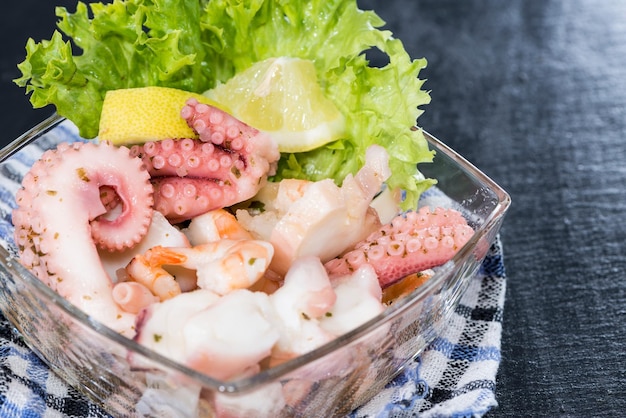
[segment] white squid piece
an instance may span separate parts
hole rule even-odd
[[[270,355],[272,348],[278,340],[279,334],[272,322],[273,312],[267,296],[263,293],[238,290],[221,297],[210,291],[199,289],[153,305],[144,310],[138,325],[137,341],[161,354],[214,378],[225,380],[259,371],[259,362]]]
[[[300,256],[316,256],[325,262],[337,256],[364,238],[381,224],[375,210],[370,207],[372,200],[390,174],[386,150],[379,146],[374,145],[367,149],[365,164],[355,176],[347,175],[341,187],[337,187],[332,180],[328,179],[315,182],[307,182],[300,180],[283,180],[277,185],[269,185],[267,190],[262,190],[256,198],[264,204],[264,211],[256,215],[253,211],[241,210],[236,211],[237,219],[255,236],[271,242],[276,250],[270,269],[281,275],[285,275],[290,265]]]
[[[276,314],[276,324],[280,334],[280,338],[274,348],[272,358],[272,365],[277,364],[299,355],[310,351],[333,339],[336,336],[320,327],[320,318],[330,311],[336,300],[336,296],[323,265],[317,257],[303,257],[296,260],[287,274],[283,285],[269,297]]]
[[[337,336],[347,333],[373,318],[384,310],[385,306],[382,302],[382,291],[375,270],[367,264],[362,266],[353,273],[334,282],[334,290],[336,294],[336,302],[325,316],[321,318],[320,323],[321,328]]]

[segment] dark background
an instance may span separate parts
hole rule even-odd
[[[514,200],[502,230],[508,281],[503,327],[502,360],[497,383],[498,407],[487,416],[574,416],[617,417],[626,413],[626,325],[626,0],[361,0],[361,8],[375,8],[414,58],[426,57],[430,65],[422,75],[433,98],[418,123],[466,157],[505,188]],[[24,59],[26,38],[49,39],[55,24],[54,5],[65,5],[73,12],[75,1],[6,0],[0,16],[1,72],[0,136],[4,145],[49,115],[53,109],[32,110],[24,92],[10,81],[19,76],[15,65]]]

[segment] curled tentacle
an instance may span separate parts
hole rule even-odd
[[[149,288],[137,282],[119,282],[113,287],[112,294],[114,300],[124,311],[136,314],[150,305],[159,301],[159,298],[152,293]]]
[[[140,156],[150,172],[155,189],[155,208],[167,216],[174,223],[186,220],[211,210],[226,207],[251,198],[265,182],[268,175],[274,174],[278,160],[280,156],[277,144],[268,135],[249,126],[217,108],[190,99],[182,110],[181,115],[198,135],[199,139],[184,138],[150,142],[132,147],[133,154]]]
[[[50,287],[88,314],[112,328],[132,337],[134,316],[122,311],[111,297],[112,281],[104,269],[98,255],[97,247],[109,250],[121,250],[134,246],[147,232],[152,216],[152,189],[147,171],[143,167],[141,160],[131,157],[127,148],[118,148],[108,144],[76,143],[71,145],[63,143],[54,150],[46,151],[26,175],[16,198],[17,207],[14,211],[15,238],[20,255],[20,262]],[[106,191],[107,198],[101,198],[101,191]]]
[[[356,245],[354,249],[333,260],[328,261],[325,266],[331,276],[335,277],[349,274],[365,264],[371,264],[376,271],[380,283],[383,288],[411,274],[444,264],[470,239],[474,232],[460,213],[451,209],[437,209],[433,211],[426,207],[416,212],[410,212],[405,215],[400,215]]]

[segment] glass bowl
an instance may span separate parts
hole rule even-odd
[[[252,417],[269,416],[339,416],[350,412],[376,394],[442,331],[471,278],[475,274],[498,232],[511,199],[498,185],[441,142],[425,133],[430,145],[436,152],[434,162],[419,167],[424,176],[437,179],[437,185],[422,195],[419,205],[442,206],[460,210],[476,232],[469,242],[446,264],[437,268],[433,277],[406,297],[399,299],[376,317],[350,332],[306,354],[248,377],[230,381],[219,381],[174,362],[120,335],[89,317],[55,293],[19,264],[12,236],[11,211],[15,204],[14,197],[22,177],[42,152],[63,141],[81,141],[76,128],[71,122],[54,115],[17,139],[0,152],[0,189],[2,193],[0,236],[0,309],[19,332],[32,350],[67,382],[114,416],[169,416],[173,417],[248,416]]]

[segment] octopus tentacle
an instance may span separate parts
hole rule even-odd
[[[378,276],[380,285],[384,288],[413,273],[429,269],[447,262],[470,238],[474,232],[460,213],[454,210],[438,208],[432,211],[427,206],[416,212],[410,212],[398,216],[365,239],[356,245],[354,249],[324,264],[331,278],[350,274],[366,263],[373,266]]]
[[[152,187],[141,160],[131,157],[127,148],[103,144],[85,143],[67,144],[63,143],[54,150],[46,151],[26,175],[16,196],[17,207],[12,214],[16,242],[20,256],[20,262],[45,283],[82,310],[117,331],[132,336],[134,317],[120,310],[111,297],[112,281],[102,266],[96,247],[111,250],[121,250],[136,245],[147,231],[152,217]],[[101,190],[117,194],[113,199],[101,198]]]
[[[174,223],[186,220],[211,210],[229,206],[247,199],[255,195],[265,182],[267,176],[274,174],[280,156],[277,145],[269,136],[242,122],[218,108],[199,103],[194,99],[189,99],[180,114],[198,135],[199,139],[187,138],[155,141],[133,146],[130,152],[142,158],[151,176],[155,191],[155,207]]]
[[[120,307],[127,312],[137,314],[143,309],[159,301],[159,298],[152,293],[149,288],[137,282],[120,282],[115,284],[112,291],[113,298]]]

